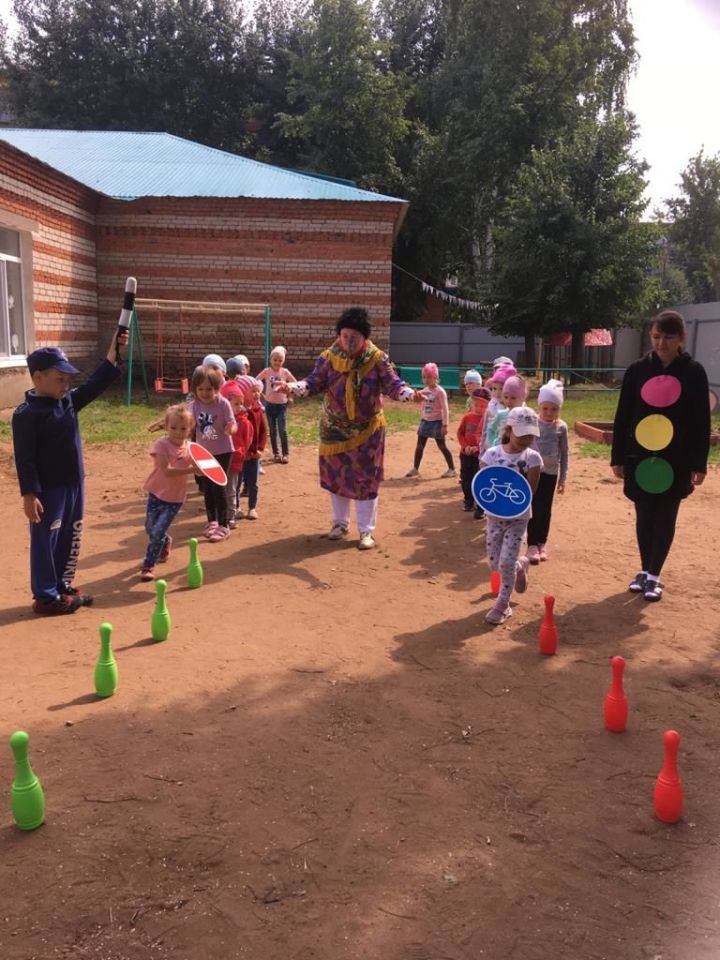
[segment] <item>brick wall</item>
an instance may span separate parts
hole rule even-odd
[[[97,306],[95,223],[98,198],[95,194],[4,143],[0,143],[0,222],[4,214],[7,223],[13,217],[21,217],[36,222],[37,228],[32,231],[33,322],[28,332],[32,346],[59,346],[82,366],[92,365],[98,356],[97,337]]]
[[[346,306],[361,305],[369,309],[374,325],[373,340],[387,350],[389,335],[393,227],[401,205],[388,202],[369,203],[195,198],[157,198],[126,202],[102,199],[97,217],[96,241],[101,338],[108,336],[116,321],[126,276],[137,276],[139,297],[264,304],[271,305],[272,341],[288,348],[288,367],[301,374],[309,369],[318,352],[332,341],[335,320]],[[264,320],[262,314],[193,314],[185,315],[181,326],[178,315],[162,314],[166,373],[181,373],[183,356],[189,369],[209,351],[226,357],[245,352],[256,371],[264,364]],[[139,312],[143,341],[152,375],[157,351],[157,314],[147,309]]]

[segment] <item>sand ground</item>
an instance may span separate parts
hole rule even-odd
[[[482,619],[490,604],[483,523],[462,512],[458,484],[438,478],[445,464],[429,447],[420,481],[404,480],[415,438],[409,432],[389,437],[375,551],[360,553],[354,535],[346,542],[328,542],[328,497],[319,489],[313,448],[293,450],[290,466],[266,466],[256,523],[243,521],[226,543],[201,546],[206,582],[199,592],[185,587],[186,540],[202,528],[201,500],[193,493],[174,528],[176,547],[165,569],[173,631],[161,645],[148,637],[154,589],[136,578],[144,546],[142,484],[148,469],[147,445],[88,448],[87,525],[77,584],[96,595],[95,606],[63,619],[41,620],[29,612],[27,539],[8,448],[1,449],[0,486],[6,506],[0,560],[8,572],[1,615],[0,731],[28,730],[32,760],[45,788],[48,820],[33,834],[17,831],[9,814],[11,751],[0,750],[6,810],[0,822],[0,956],[5,960],[66,957],[111,960],[481,960],[641,960],[715,960],[720,954],[718,918],[720,694],[717,583],[719,473],[683,505],[675,546],[665,570],[666,598],[654,606],[625,592],[637,569],[630,506],[603,462],[573,458],[568,493],[556,501],[550,560],[534,570],[508,624],[492,629]],[[685,818],[672,828],[653,819],[652,794],[668,727],[682,733],[680,765],[686,794]],[[613,735],[602,727],[602,706],[612,655],[624,655],[631,716],[626,734]],[[101,621],[110,620],[121,679],[116,697],[101,702],[92,690]],[[545,593],[555,594],[560,647],[553,659],[539,655],[537,640]]]

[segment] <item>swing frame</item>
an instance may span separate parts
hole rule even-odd
[[[189,381],[187,375],[187,358],[184,350],[182,358],[184,376],[179,378],[164,377],[164,347],[162,325],[162,313],[179,313],[180,343],[184,349],[183,320],[184,313],[240,314],[250,316],[262,316],[264,320],[265,346],[265,365],[268,365],[271,346],[271,304],[212,301],[196,301],[155,298],[135,298],[135,309],[155,309],[157,318],[157,340],[156,375],[153,384],[155,393],[174,392],[188,393]]]

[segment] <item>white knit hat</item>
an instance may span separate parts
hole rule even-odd
[[[513,360],[509,358],[504,356],[500,356],[493,360],[493,370],[503,366],[513,366],[514,362]]]
[[[560,380],[550,379],[547,383],[540,387],[538,397],[538,403],[551,403],[561,407],[564,399],[563,385]]]
[[[216,354],[209,354],[203,359],[202,366],[215,366],[222,370],[224,375],[226,372],[226,364],[222,357]]]
[[[464,378],[464,384],[472,383],[482,387],[482,376],[478,371],[474,369],[470,369],[465,373]]]

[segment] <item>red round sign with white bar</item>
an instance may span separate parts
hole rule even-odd
[[[225,471],[212,454],[200,444],[191,441],[188,446],[190,455],[194,463],[201,471],[203,475],[218,485],[223,486],[227,485],[227,477]]]

